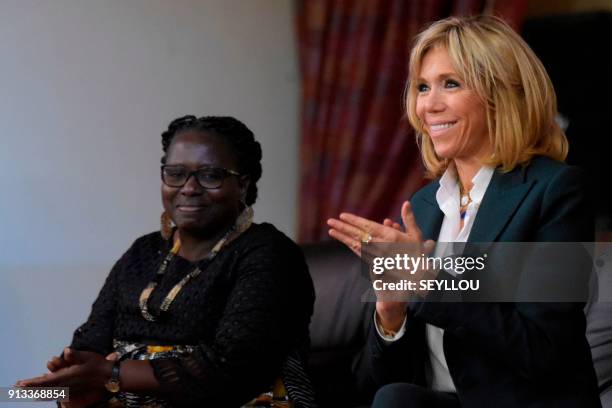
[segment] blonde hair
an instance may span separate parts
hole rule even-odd
[[[470,89],[474,90],[481,100],[486,110],[488,135],[494,154],[485,164],[500,168],[504,172],[508,172],[520,164],[526,164],[534,155],[543,155],[561,161],[565,160],[568,150],[567,138],[555,120],[557,109],[556,97],[552,83],[543,65],[526,43],[502,20],[496,17],[483,15],[463,18],[452,17],[435,22],[418,35],[411,53],[406,98],[408,117],[417,134],[417,141],[429,177],[439,177],[446,169],[450,160],[441,158],[436,155],[431,139],[426,133],[422,122],[416,115],[417,78],[425,55],[431,48],[442,47],[447,51],[457,73]]]

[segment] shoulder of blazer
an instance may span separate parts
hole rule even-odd
[[[525,208],[532,208],[539,209],[539,218],[558,217],[565,207],[577,206],[586,210],[578,201],[583,199],[583,185],[580,169],[546,157],[536,156],[525,165],[519,165],[510,172],[501,173],[498,169],[491,180],[481,204],[470,234],[469,241],[476,242],[490,242],[507,239],[500,236],[509,223],[531,223],[535,221],[528,217],[524,211],[517,212],[525,202]]]
[[[571,171],[580,172],[579,167],[571,166],[563,162],[557,161],[547,157],[541,156],[533,157],[524,169],[525,179],[527,181],[536,180],[541,182],[545,182],[555,178],[559,174],[565,171]]]
[[[580,168],[543,156],[535,156],[524,166],[519,165],[513,170],[501,177],[504,178],[514,178],[517,182],[516,177],[523,180],[519,182],[527,182],[536,181],[545,182],[556,177],[558,174],[568,170],[580,172]],[[436,193],[439,187],[439,177],[429,183],[413,194],[410,201],[414,207],[420,201],[424,201],[430,204],[437,205],[436,198]]]
[[[588,200],[588,195],[586,189],[586,181],[584,178],[585,174],[581,168],[574,166],[545,157],[539,156],[532,159],[528,166],[524,170],[524,178],[525,182],[533,182],[535,185],[535,191],[540,191],[543,202],[544,209],[550,201],[551,205],[561,196],[569,194],[574,194]]]

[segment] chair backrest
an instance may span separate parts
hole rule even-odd
[[[310,328],[311,344],[310,367],[320,404],[327,406],[345,406],[367,402],[370,398],[369,392],[362,388],[354,372],[361,363],[362,351],[365,345],[370,325],[373,319],[374,303],[363,301],[371,286],[368,276],[363,274],[360,259],[342,245],[332,242],[302,245],[314,284],[316,295],[314,310]]]

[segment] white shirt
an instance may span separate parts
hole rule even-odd
[[[467,242],[470,233],[480,205],[494,172],[494,167],[483,166],[472,179],[473,186],[469,193],[471,200],[466,210],[463,228],[461,228],[460,203],[460,193],[457,174],[454,165],[450,165],[440,179],[440,185],[436,194],[436,200],[440,209],[444,214],[443,220],[434,254],[436,258],[450,255],[453,251],[453,242]],[[436,326],[426,323],[426,340],[428,345],[431,377],[428,379],[430,388],[435,391],[456,392],[456,388],[450,375],[443,348],[443,338],[444,330]],[[405,334],[405,319],[399,331],[393,336],[385,336],[380,329],[375,314],[374,319],[375,327],[379,336],[387,342],[392,342],[398,340]]]

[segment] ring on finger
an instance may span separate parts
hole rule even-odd
[[[366,233],[362,236],[361,241],[364,244],[369,244],[372,240],[373,237],[368,233]]]

